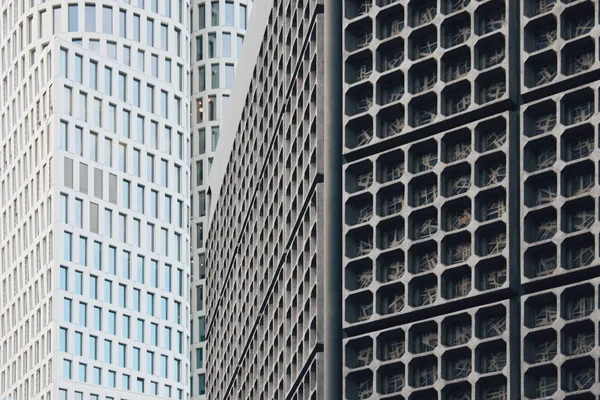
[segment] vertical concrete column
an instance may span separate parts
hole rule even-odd
[[[324,237],[325,241],[324,290],[324,379],[325,399],[330,400],[343,399],[342,388],[342,225],[342,82],[342,3],[338,0],[325,0],[325,38],[324,47],[325,51],[324,96],[325,109],[324,162]]]

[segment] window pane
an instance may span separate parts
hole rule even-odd
[[[85,28],[86,32],[95,32],[96,30],[96,6],[92,4],[86,4],[85,9]]]
[[[226,2],[225,5],[225,25],[228,26],[234,26],[234,3],[232,2]]]
[[[104,6],[103,9],[103,32],[108,34],[112,34],[113,30],[112,7]]]
[[[78,30],[78,7],[75,3],[75,5],[71,4],[68,9],[69,15],[69,32],[77,32]]]

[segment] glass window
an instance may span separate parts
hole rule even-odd
[[[164,209],[165,213],[164,217],[165,221],[171,223],[171,214],[172,204],[172,200],[171,196],[167,196],[169,195],[165,196],[165,202]]]
[[[145,70],[145,52],[142,50],[138,50],[137,55],[138,53],[138,57],[137,66],[139,71],[144,72]]]
[[[79,256],[80,254],[79,264],[84,265],[82,266],[87,266],[87,238],[83,237],[80,237],[79,242]]]
[[[116,312],[114,311],[109,311],[108,320],[109,329],[108,327],[108,333],[111,334],[115,335],[116,333]],[[112,281],[110,286],[111,294],[111,298],[112,296]]]
[[[161,24],[161,49],[165,51],[168,51],[168,46],[169,42],[168,35],[168,25],[166,24]]]
[[[123,336],[126,338],[130,338],[130,316],[124,315],[123,318],[123,322],[122,326],[123,330]]]
[[[101,309],[100,307],[94,307],[94,314],[93,312],[94,318],[94,329],[99,330],[103,329],[102,328],[102,324]]]
[[[125,136],[125,137],[130,138],[131,136],[130,129],[131,121],[130,112],[124,109],[123,114],[123,132]]]
[[[112,281],[108,280],[107,279],[104,283],[105,288],[104,301],[110,303],[112,303]]]
[[[208,48],[209,53],[207,57],[212,58],[216,57],[217,41],[216,37],[216,33],[209,33],[208,36],[208,43],[209,49]]]
[[[151,46],[154,46],[154,22],[152,19],[148,19],[147,22],[147,44]]]
[[[168,94],[165,90],[161,91],[161,116],[164,118],[168,118]]]
[[[217,119],[217,111],[216,96],[213,95],[208,97],[208,109],[209,107],[208,113],[209,113],[208,117],[209,121],[213,121]]]
[[[72,259],[72,233],[66,232],[64,234],[64,254],[63,254],[65,261],[71,261]]]
[[[119,284],[119,306],[122,307],[126,307],[127,302],[126,301],[126,286],[122,284]]]
[[[239,18],[239,25],[240,29],[246,29],[247,15],[247,9],[245,5],[240,5],[240,10],[239,8],[240,13]]]
[[[146,354],[147,358],[146,359],[146,368],[148,373],[150,374],[154,374],[154,352],[150,351],[147,351]]]
[[[140,349],[136,347],[134,347],[133,350],[133,358],[132,356],[133,364],[133,368],[138,371],[140,371]]]
[[[203,39],[202,35],[200,35],[196,37],[196,61],[201,61],[203,58]]]
[[[76,271],[74,280],[75,284],[75,288],[74,292],[79,295],[83,294],[83,273],[79,271]]]
[[[231,48],[232,47],[231,34],[229,33],[223,33],[222,36],[222,57],[231,57],[232,53]]]
[[[79,356],[82,356],[83,351],[82,347],[83,338],[83,334],[80,332],[75,332],[74,339],[75,348],[75,352],[74,353]]]
[[[90,276],[90,298],[95,299],[97,299],[97,277],[93,276]]]
[[[141,307],[140,300],[140,290],[138,289],[134,289],[133,291],[133,295],[134,311],[140,311],[140,305]]]
[[[136,193],[137,199],[137,211],[141,213],[145,212],[144,211],[144,187],[139,185],[138,184]]]
[[[198,186],[202,186],[203,184],[203,174],[204,176],[203,169],[203,160],[200,160],[196,162],[196,176],[197,180],[196,185]]]
[[[211,88],[214,89],[218,89],[219,87],[219,64],[212,64],[211,67]]]
[[[134,148],[133,153],[133,174],[138,177],[140,176],[140,162],[141,154],[140,150]]]
[[[157,346],[158,344],[158,339],[157,341],[158,333],[158,325],[154,323],[151,323],[150,330],[150,344],[154,346]]]
[[[113,22],[112,7],[108,6],[103,6],[103,33],[110,34],[114,33],[113,32]]]
[[[198,29],[204,29],[206,24],[205,23],[206,19],[205,10],[205,6],[204,4],[200,4],[198,8]]]
[[[226,2],[225,5],[225,25],[233,27],[234,25],[234,3],[232,2]]]
[[[141,342],[145,341],[144,340],[144,320],[138,319],[136,329],[137,327],[137,340]]]
[[[212,2],[211,3],[211,25],[214,26],[218,26],[219,24],[219,1],[214,1]]]
[[[214,152],[216,150],[219,138],[219,126],[215,126],[211,128],[211,150]]]
[[[89,350],[90,358],[93,360],[97,360],[97,337],[93,336],[90,336],[89,345]]]
[[[108,67],[105,67],[105,86],[104,93],[108,95],[112,95],[112,69]]]
[[[60,274],[59,272],[60,278],[60,283],[59,288],[62,290],[68,291],[68,271],[67,267],[60,267]]]
[[[119,238],[123,244],[127,241],[127,216],[124,214],[119,214],[119,230],[120,234]]]
[[[60,197],[60,219],[62,223],[68,223],[68,214],[67,210],[68,206],[68,196],[65,194],[61,194]]]
[[[116,372],[114,371],[109,371],[108,374],[108,386],[111,387],[116,387]]]
[[[109,246],[109,273],[115,275],[116,273],[116,248],[113,246]]]
[[[125,390],[130,390],[130,375],[124,374],[123,373],[122,380],[122,388]]]
[[[74,152],[76,155],[83,156],[83,128],[76,126],[75,129],[74,142],[74,148],[75,146]]]
[[[104,362],[108,363],[112,363],[112,342],[109,340],[104,339]]]
[[[154,182],[154,156],[149,154],[147,156],[147,172],[146,170],[147,175],[147,179],[151,181],[152,182]]]
[[[78,313],[79,319],[79,324],[82,326],[87,327],[87,304],[85,303],[79,303],[79,309]]]
[[[68,52],[66,49],[62,48],[60,50],[60,76],[66,78],[68,78]]]
[[[168,230],[164,228],[161,228],[161,254],[165,256],[169,256],[168,241]]]
[[[172,281],[171,274],[172,276],[172,268],[170,265],[166,265],[165,268],[164,277],[165,279],[163,288],[167,291],[171,291],[172,287],[171,283]]]
[[[126,172],[126,144],[120,142],[119,147],[119,170],[122,172]]]
[[[127,208],[130,208],[130,185],[131,185],[129,181],[124,180],[123,183],[123,206]]]
[[[171,328],[167,327],[165,327],[164,332],[164,348],[168,349],[166,350],[171,350],[171,332],[172,332]]]
[[[63,360],[63,373],[64,379],[72,379],[72,361],[70,360]]]
[[[123,73],[119,73],[119,100],[123,101],[124,103],[126,100],[126,75]]]
[[[158,126],[158,123],[155,121],[151,121],[150,140],[150,145],[152,148],[157,149]]]
[[[91,63],[90,61],[90,85],[91,89],[96,90],[97,90],[97,70],[98,68],[97,63],[92,61]]]
[[[78,27],[78,22],[79,18],[78,13],[78,5],[76,4],[70,4],[68,8],[68,14],[69,22],[68,24],[69,32],[76,32],[79,30]]]
[[[101,373],[101,368],[99,367],[94,367],[93,372],[93,383],[97,385],[101,385],[102,384]]]
[[[85,28],[86,32],[95,32],[96,30],[96,6],[93,4],[86,4],[85,7]]]
[[[68,322],[68,323],[72,322],[72,300],[67,298],[65,298],[63,302],[63,318],[64,322]]]
[[[134,41],[139,42],[140,40],[140,16],[135,14],[134,13],[133,20],[133,37]]]
[[[150,215],[153,219],[158,217],[158,211],[157,213],[158,205],[158,192],[152,190],[150,196]]]
[[[75,55],[75,81],[80,84],[82,83],[82,76],[83,70],[82,72],[83,66],[83,57],[79,55]]]
[[[165,80],[170,83],[171,83],[172,79],[171,74],[172,64],[171,60],[167,59],[165,61]]]
[[[60,328],[59,339],[59,350],[62,352],[67,352],[67,329],[65,328]]]
[[[147,308],[146,313],[152,316],[156,315],[155,314],[154,301],[154,294],[148,293],[147,296]]]
[[[243,36],[239,35],[237,37],[236,50],[237,48],[237,57],[238,59],[241,57],[243,45],[243,40],[244,40]]]
[[[144,257],[138,255],[137,258],[137,281],[141,283],[144,283],[145,274]]]
[[[161,182],[162,186],[167,187],[168,187],[168,161],[163,159],[161,159]]]
[[[150,265],[150,283],[152,287],[157,288],[158,266],[158,262],[154,260],[151,260]]]
[[[141,96],[140,89],[140,81],[134,78],[133,83],[133,102],[134,106],[139,107],[140,107],[140,94]]]
[[[123,251],[123,276],[126,280],[130,278],[130,256],[131,258],[130,252],[126,251]]]
[[[105,218],[104,222],[105,226],[105,235],[109,237],[112,237],[112,210],[106,209],[105,210],[105,214],[104,218]]]
[[[120,35],[122,38],[126,38],[127,32],[127,25],[126,10],[122,9],[120,10],[119,11],[119,25]]]
[[[158,77],[158,56],[154,54],[152,54],[151,57],[151,75],[156,78]]]
[[[104,163],[107,166],[112,166],[112,140],[109,138],[105,137],[104,142],[105,142],[104,146],[105,150],[105,155],[104,153],[105,158]]]
[[[161,377],[166,378],[168,378],[168,357],[165,355],[161,355]]]
[[[234,78],[235,68],[233,64],[226,64],[225,67],[225,86],[227,89],[231,89],[232,87],[233,82]]]
[[[202,342],[206,340],[205,331],[205,317],[200,317],[199,320],[199,340]]]
[[[147,101],[147,111],[153,113],[154,113],[154,86],[150,85],[147,85],[147,91],[146,95]]]

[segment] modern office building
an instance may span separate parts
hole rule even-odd
[[[241,53],[251,2],[245,0],[217,1],[193,0],[190,8],[191,54],[190,86],[191,122],[190,142],[191,164],[190,234],[191,240],[191,291],[190,295],[191,315],[190,331],[191,347],[191,358],[190,393],[195,398],[204,398],[206,390],[205,365],[206,353],[205,340],[206,310],[204,306],[206,294],[205,286],[205,253],[206,195],[207,183],[219,137],[221,124],[226,114],[237,61]]]
[[[249,37],[255,38],[254,56],[242,61],[247,68],[236,81],[232,120],[223,126],[228,141],[218,148],[220,172],[211,178],[208,260],[208,392],[210,398],[369,399],[439,400],[492,399],[597,399],[599,394],[599,304],[600,276],[598,138],[600,118],[600,5],[591,0],[411,0],[345,0],[339,22],[327,17],[335,3],[276,1],[256,2]],[[341,178],[329,168],[337,134],[344,142],[339,148]],[[324,396],[337,381],[327,379],[334,367],[340,368],[339,397]],[[335,311],[342,313],[342,339],[326,324]],[[339,234],[327,227],[336,208],[344,223]],[[344,292],[334,300],[330,277],[337,274]],[[332,74],[344,81],[340,91],[329,93]],[[332,184],[344,189],[339,197],[322,195]],[[343,114],[338,128],[328,125],[339,110]],[[337,365],[328,364],[339,352],[344,360]],[[304,133],[307,126],[314,126],[315,135]],[[316,78],[305,69],[315,64]],[[344,62],[336,70],[335,54]],[[326,341],[339,337],[339,347]]]
[[[189,210],[190,206],[189,51],[189,4],[183,0],[95,1],[6,1],[0,2],[1,25],[0,58],[0,222],[0,393],[14,399],[104,400],[161,398],[184,399],[190,398]]]

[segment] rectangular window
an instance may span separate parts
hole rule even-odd
[[[85,7],[85,28],[86,32],[96,32],[96,6],[92,4],[86,4]]]
[[[68,271],[67,267],[60,267],[60,283],[59,287],[61,290],[68,291],[68,281],[67,274],[68,276]]]
[[[171,291],[172,289],[172,268],[170,265],[166,265],[165,268],[164,277],[165,279],[163,287],[165,291]]]
[[[83,66],[83,57],[79,55],[75,55],[75,81],[80,84],[82,84]]]
[[[231,57],[232,55],[232,45],[231,34],[229,33],[223,33],[222,36],[222,57]]]
[[[158,56],[153,54],[152,56],[151,54],[151,75],[156,78],[158,77]]]
[[[63,375],[64,379],[68,380],[72,379],[72,361],[70,360],[63,360]]]
[[[65,194],[61,194],[60,197],[60,221],[65,224],[69,223],[68,222],[68,196]]]
[[[64,260],[67,261],[72,261],[72,233],[66,232],[64,234]]]
[[[147,163],[146,167],[147,179],[152,182],[154,182],[154,156],[149,154],[147,156]]]
[[[212,64],[211,67],[211,88],[214,89],[218,89],[219,87],[219,64]]]
[[[138,184],[136,193],[137,199],[137,209],[136,211],[140,213],[144,213],[144,187],[139,185]]]
[[[154,22],[152,19],[148,19],[147,22],[147,44],[150,46],[154,46]]]
[[[233,64],[226,64],[225,67],[225,88],[230,89],[232,88],[232,86],[234,78],[235,68]]]
[[[154,374],[154,352],[148,351],[146,353],[147,358],[146,359],[146,368],[148,373],[150,374]]]
[[[242,53],[243,43],[244,37],[240,35],[238,35],[237,38],[236,49],[237,53],[237,57],[238,59],[240,58]]]
[[[172,79],[171,75],[172,69],[172,64],[171,60],[167,59],[165,61],[165,81],[171,83]]]
[[[105,158],[104,163],[106,166],[111,167],[112,165],[112,140],[109,138],[105,138],[104,141],[104,149],[105,153],[104,154]]]
[[[164,228],[161,228],[161,254],[165,256],[169,256],[168,235],[168,230]]]
[[[147,91],[146,95],[147,101],[147,111],[153,113],[154,113],[154,86],[150,85],[147,85]]]
[[[122,38],[126,38],[127,34],[127,25],[126,10],[121,9],[120,11],[119,9],[119,23],[120,35]]]
[[[203,169],[203,160],[200,160],[196,162],[196,176],[197,180],[196,185],[198,186],[202,186],[203,184],[203,174],[204,176]]]
[[[203,223],[198,223],[197,226],[197,233],[196,237],[197,241],[197,247],[198,249],[204,247],[203,240]]]
[[[97,299],[97,277],[93,276],[90,276],[90,298],[95,299]]]
[[[157,288],[158,270],[158,262],[154,260],[151,260],[150,265],[150,283],[152,287]]]
[[[144,283],[145,279],[145,274],[144,257],[142,256],[137,256],[137,282]]]
[[[130,267],[131,269],[130,262],[130,252],[126,251],[123,251],[123,257],[122,259],[123,263],[122,267],[123,277],[126,279],[130,279]]]
[[[217,111],[216,96],[213,95],[208,97],[208,111],[209,115],[208,117],[209,121],[213,121],[217,119]]]
[[[146,313],[151,316],[154,316],[155,314],[154,301],[154,294],[148,293],[147,296],[147,300]]]
[[[83,273],[79,271],[75,271],[75,278],[74,280],[75,284],[75,288],[74,292],[77,294],[82,295],[83,293]]]
[[[107,363],[112,363],[112,342],[109,340],[105,339],[104,342],[104,362]]]
[[[103,329],[102,328],[102,309],[99,307],[94,307],[94,313],[93,311],[94,319],[94,329],[99,330]]]
[[[157,346],[158,344],[158,325],[154,323],[151,323],[150,328],[150,344],[154,346]]]
[[[134,148],[133,153],[133,174],[138,177],[140,176],[140,162],[141,154],[140,150]]]
[[[79,320],[79,324],[82,326],[87,327],[87,304],[85,303],[79,303],[79,308],[78,312]]]
[[[70,4],[68,8],[68,14],[69,22],[68,24],[69,32],[78,32],[78,23],[79,19],[78,12],[78,5],[76,4]]]
[[[213,152],[216,151],[217,146],[219,138],[219,126],[216,126],[211,128],[211,149]]]
[[[133,369],[140,371],[140,349],[136,347],[134,347],[133,350]]]
[[[137,66],[139,71],[144,72],[145,70],[145,52],[142,50],[138,50],[137,54],[138,54]]]
[[[131,185],[129,181],[124,180],[123,183],[123,206],[126,208],[130,208],[130,185]]]
[[[161,24],[161,49],[165,51],[168,51],[168,46],[169,42],[168,35],[168,25],[164,24]]]
[[[218,26],[219,24],[219,1],[212,1],[211,4],[211,25],[214,26]]]
[[[165,91],[161,91],[161,116],[164,118],[168,118],[168,93]]]
[[[161,159],[161,183],[163,187],[168,187],[168,161],[163,159]]]
[[[134,311],[140,312],[140,290],[138,289],[134,289],[133,292],[133,299]]]
[[[198,29],[204,29],[206,26],[205,4],[200,4],[198,8]]]
[[[98,67],[96,62],[92,61],[90,63],[90,85],[91,89],[96,90],[97,90],[97,71]]]
[[[105,289],[104,297],[104,301],[110,303],[112,303],[112,281],[106,280],[105,279],[104,286],[105,286],[104,291]]]
[[[63,304],[63,320],[68,323],[72,322],[72,300],[67,298],[65,298]]]
[[[130,112],[124,109],[123,114],[123,122],[122,120],[123,126],[123,132],[125,137],[130,138],[131,136],[130,129],[131,121]]]
[[[217,43],[216,33],[209,33],[208,38],[208,51],[209,53],[207,57],[212,58],[216,57]]]
[[[202,35],[200,35],[196,37],[196,61],[201,61],[203,58],[203,39]]]
[[[95,241],[94,244],[94,268],[98,270],[102,269],[101,268],[102,259],[101,248],[102,244],[99,242]]]
[[[108,67],[105,67],[105,86],[104,93],[108,95],[112,95],[112,69]]]
[[[120,284],[119,285],[119,306],[125,308],[127,307],[126,294],[126,285]]]
[[[89,350],[90,358],[93,360],[97,360],[97,337],[93,336],[90,336],[89,345]]]
[[[244,5],[240,5],[240,10],[239,8],[240,13],[239,18],[239,28],[242,29],[246,29],[247,17],[247,7]]]
[[[158,123],[155,121],[151,121],[150,140],[150,146],[155,149],[157,149],[158,127]]]
[[[133,40],[136,42],[140,42],[140,16],[135,14],[134,13],[133,20]]]
[[[74,339],[75,348],[75,352],[74,353],[79,356],[83,356],[83,334],[80,332],[75,332]]]
[[[109,325],[108,329],[108,333],[114,335],[116,334],[116,312],[114,311],[109,311],[108,320],[108,325]],[[112,288],[112,281],[111,283],[111,290]],[[111,296],[112,298],[112,293]]]
[[[234,3],[232,2],[226,2],[225,5],[225,25],[228,26],[233,27],[234,25]]]
[[[165,201],[164,212],[165,210],[164,220],[170,223],[171,223],[171,214],[172,204],[172,200],[171,196],[165,196]]]
[[[78,155],[79,156],[83,156],[83,128],[77,126],[75,127],[74,144],[74,154]]]
[[[140,89],[141,91],[140,85],[140,81],[134,78],[133,83],[133,102],[134,106],[139,107],[140,107],[140,95],[141,97]]]
[[[112,7],[107,6],[103,6],[103,33],[110,34],[114,33],[113,32],[113,22]]]
[[[205,85],[206,81],[205,72],[205,68],[206,67],[202,66],[198,68],[198,76],[199,92],[203,92],[206,88]]]
[[[116,105],[112,104],[109,104],[108,111],[108,123],[107,130],[110,132],[116,133]]]
[[[109,268],[108,272],[113,275],[116,275],[116,262],[117,264],[116,248],[113,246],[109,246]]]
[[[158,218],[158,211],[157,213],[158,207],[158,192],[157,192],[153,190],[150,193],[150,216],[153,218]]]
[[[137,333],[137,341],[142,342],[144,342],[144,336],[145,338],[144,331],[144,320],[139,319],[138,318],[136,327]]]
[[[126,152],[127,154],[126,144],[120,142],[119,147],[119,170],[122,172],[126,172],[127,163],[126,162]]]
[[[123,73],[119,73],[119,100],[120,100],[124,102],[126,101],[126,75]]]

